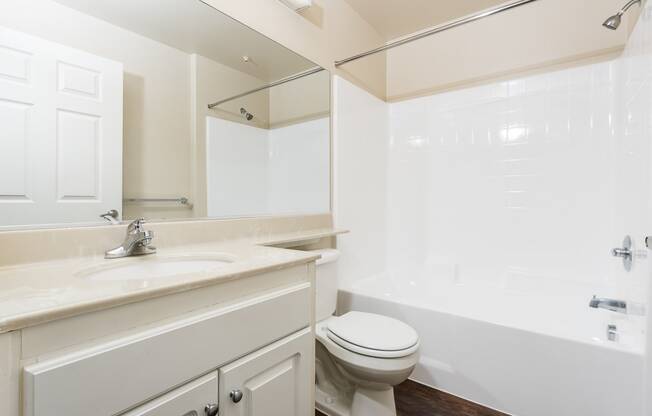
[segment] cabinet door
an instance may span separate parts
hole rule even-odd
[[[120,416],[205,416],[209,413],[206,410],[207,405],[217,407],[218,385],[218,376],[216,371],[191,382],[164,395]]]
[[[310,327],[251,354],[219,370],[220,394],[220,416],[308,416],[314,413],[313,391],[314,385],[314,336]]]

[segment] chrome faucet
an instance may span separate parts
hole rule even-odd
[[[145,220],[141,218],[130,223],[127,229],[127,234],[123,243],[119,246],[113,249],[109,250],[105,253],[105,258],[110,259],[121,258],[131,256],[144,255],[156,253],[156,248],[151,246],[150,245],[154,235],[152,231],[146,230],[143,227]]]
[[[621,313],[627,313],[627,302],[621,300],[617,300],[605,298],[598,298],[594,295],[592,299],[590,300],[589,307],[594,308],[599,308]]]

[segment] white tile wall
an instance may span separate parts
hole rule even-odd
[[[642,299],[636,273],[624,273],[618,261],[609,255],[610,248],[618,246],[626,232],[633,235],[640,249],[646,229],[650,180],[649,176],[652,74],[639,71],[649,65],[650,55],[635,57],[629,52],[621,59],[402,102],[390,106],[389,175],[389,248],[393,267],[402,268],[416,264],[438,264],[455,265],[462,279],[504,286],[530,284],[534,291],[556,282],[589,285],[610,295]]]
[[[364,94],[344,81],[338,81],[346,93],[336,98],[337,164],[336,202],[338,225],[352,229],[351,242],[358,233],[359,243],[351,245],[351,251],[368,252],[367,242],[382,238],[386,243],[387,269],[405,270],[406,280],[411,268],[453,270],[460,282],[550,292],[571,285],[591,293],[644,302],[648,269],[644,260],[639,260],[631,273],[625,273],[618,260],[610,256],[610,249],[619,246],[625,234],[633,235],[637,248],[644,254],[643,237],[650,232],[650,140],[652,129],[652,54],[649,18],[644,16],[622,57],[609,61],[404,101],[389,105],[389,133],[382,131],[385,114],[378,103],[360,98]],[[358,265],[342,269],[344,284],[371,274]],[[380,256],[355,254],[358,262],[377,262]]]

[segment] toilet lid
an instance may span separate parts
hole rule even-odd
[[[352,311],[328,321],[328,337],[342,347],[354,352],[377,357],[399,357],[408,355],[417,350],[419,339],[417,332],[412,328],[399,320],[376,314]]]

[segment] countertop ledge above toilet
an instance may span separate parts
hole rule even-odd
[[[278,234],[258,239],[258,244],[270,246],[280,246],[289,247],[312,240],[330,237],[348,233],[350,231],[343,229],[323,228],[321,229],[307,230]]]

